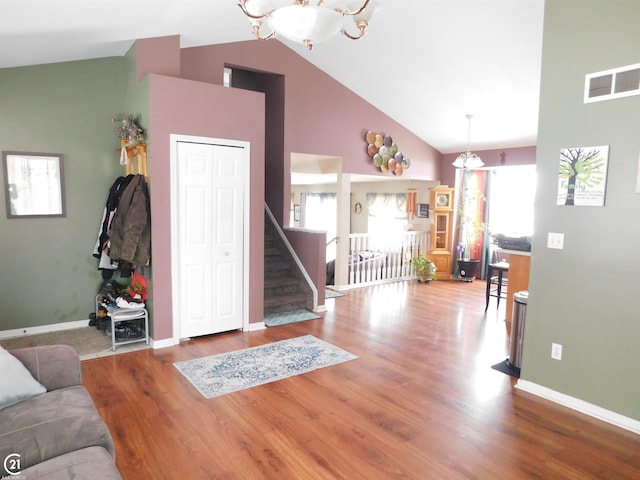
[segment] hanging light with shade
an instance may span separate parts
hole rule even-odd
[[[453,166],[457,168],[473,169],[482,167],[484,164],[480,157],[475,154],[471,153],[470,148],[470,137],[471,119],[473,116],[467,113],[466,117],[468,120],[468,141],[467,148],[466,152],[459,155],[453,163]]]
[[[265,40],[279,35],[291,41],[304,44],[311,51],[315,44],[324,41],[340,32],[349,39],[356,40],[362,38],[373,15],[379,8],[377,2],[369,0],[360,1],[355,7],[353,1],[341,0],[239,0],[238,5],[251,22],[254,34],[259,39]],[[348,32],[342,22],[345,17],[352,17],[358,32],[354,34]],[[266,34],[262,31],[266,21],[271,31]]]

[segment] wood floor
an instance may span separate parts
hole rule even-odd
[[[229,333],[193,340],[172,348],[142,351],[82,361],[84,381],[115,439],[118,467],[124,479],[346,479],[350,480],[405,479],[640,479],[640,437],[636,435],[514,389],[515,379],[490,368],[507,357],[508,343],[503,304],[497,310],[493,299],[485,316],[484,281],[469,283],[439,281],[426,284],[407,282],[351,290],[344,297],[328,300],[324,318],[247,333]],[[173,362],[249,347],[309,333],[357,355],[358,359],[270,384],[206,400],[174,369]]]

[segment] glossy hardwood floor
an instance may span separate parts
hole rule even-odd
[[[328,311],[323,318],[249,333],[229,333],[193,340],[171,348],[129,353],[82,362],[84,381],[111,431],[116,444],[117,464],[124,479],[339,479],[360,480],[393,479],[640,479],[640,437],[514,389],[515,379],[490,368],[507,357],[508,343],[503,304],[497,310],[494,298],[484,314],[484,282],[465,283],[440,281],[424,285],[413,281],[351,290],[344,297],[327,300]],[[259,345],[306,334],[314,335],[357,355],[358,359],[277,382],[208,400],[204,399],[175,369],[173,362]]]

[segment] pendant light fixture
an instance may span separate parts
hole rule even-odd
[[[238,5],[251,22],[254,34],[259,39],[265,40],[279,35],[291,41],[304,44],[309,50],[313,49],[314,44],[322,42],[340,32],[349,39],[356,40],[364,36],[370,19],[379,8],[378,3],[370,0],[362,0],[359,7],[349,8],[354,3],[346,0],[239,0]],[[356,34],[350,34],[343,24],[344,17],[351,17],[358,30]],[[271,31],[265,35],[262,29],[266,22]]]
[[[467,151],[459,155],[453,163],[453,166],[457,168],[473,169],[482,167],[484,164],[480,157],[470,152],[470,137],[471,119],[473,116],[467,113],[466,117],[468,120],[468,138]]]

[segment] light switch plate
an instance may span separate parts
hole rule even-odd
[[[557,249],[563,249],[564,239],[564,234],[562,233],[557,233],[549,232],[548,235],[548,242],[547,244],[548,248]]]

